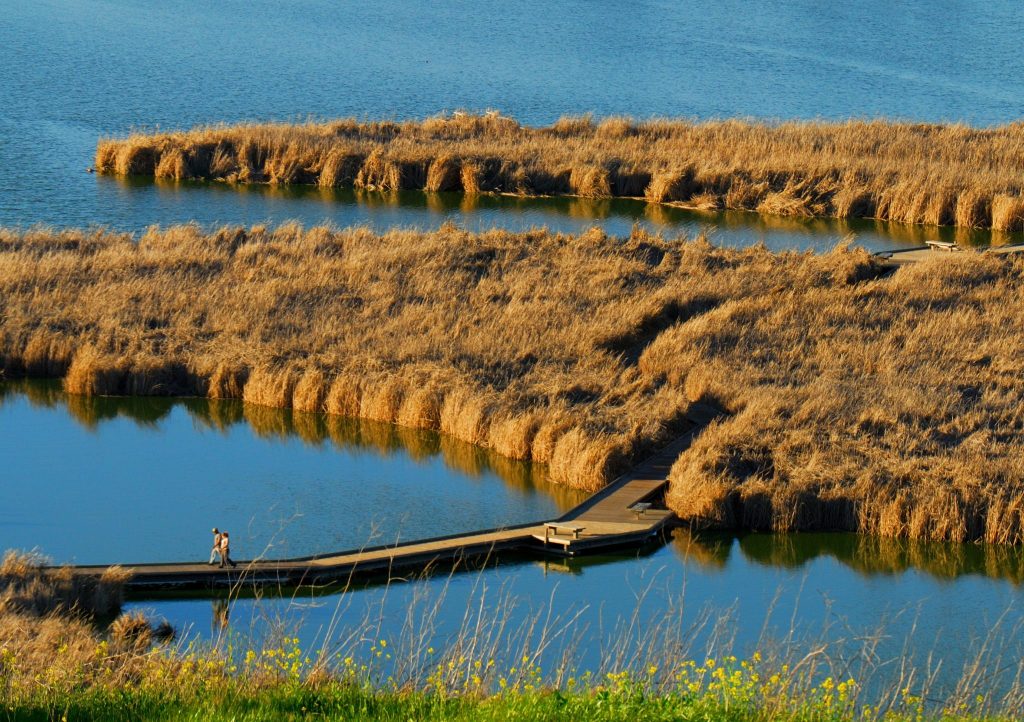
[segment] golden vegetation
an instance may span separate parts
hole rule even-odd
[[[670,276],[675,255],[664,242],[640,238],[623,244],[598,232],[577,236],[555,236],[546,232],[470,234],[450,227],[433,233],[308,230],[286,225],[273,231],[230,229],[207,235],[194,226],[149,231],[140,238],[100,232],[0,232],[0,363],[11,374],[52,370],[65,374],[65,388],[74,394],[129,394],[200,395],[433,429],[508,456],[549,463],[555,481],[583,488],[597,488],[635,456],[671,437],[689,404],[679,391],[645,378],[620,356],[631,346],[633,329],[660,306],[654,292]]]
[[[756,123],[735,120],[699,121],[563,118],[549,127],[531,128],[495,113],[480,115],[458,113],[415,122],[359,122],[351,119],[320,123],[222,126],[98,141],[95,163],[98,172],[177,179],[198,178],[242,183],[313,184],[325,187],[350,186],[386,191],[403,189],[548,195],[569,194],[588,198],[637,197],[656,203],[677,203],[704,210],[728,208],[791,216],[872,217],[901,223],[943,225],[1011,231],[1024,231],[1024,124],[987,128],[878,121]]]
[[[8,550],[0,563],[0,615],[9,613],[45,616],[59,612],[93,616],[111,616],[119,611],[123,600],[123,585],[131,577],[130,572],[119,566],[111,566],[99,576],[76,575],[70,568],[46,569],[44,558],[37,554]]]
[[[1020,543],[1024,538],[1024,384],[1024,326],[1021,322],[1024,263],[971,254],[898,269],[891,278],[851,285],[794,283],[790,274],[772,271],[777,286],[769,293],[738,293],[697,319],[671,328],[652,342],[640,360],[641,371],[721,399],[735,414],[711,425],[672,469],[670,504],[680,515],[714,525],[776,530],[841,529],[891,536],[939,540]],[[717,272],[722,281],[749,276],[752,270],[738,267]]]
[[[648,592],[642,592],[636,610],[599,635],[607,638],[596,666],[581,668],[578,661],[593,644],[577,614],[554,612],[547,603],[525,610],[506,594],[475,584],[460,614],[440,633],[436,620],[451,607],[444,588],[413,598],[394,637],[381,632],[385,601],[370,604],[360,619],[340,595],[341,623],[331,622],[325,638],[303,646],[290,621],[304,602],[297,599],[255,636],[230,627],[231,597],[213,600],[215,620],[224,626],[206,639],[171,644],[167,622],[154,628],[141,612],[128,612],[107,625],[66,611],[37,615],[0,610],[0,703],[9,719],[203,719],[272,720],[311,716],[341,720],[614,719],[847,720],[876,721],[1018,719],[1024,706],[1021,663],[1008,643],[1016,631],[998,619],[985,637],[967,648],[963,667],[942,678],[923,665],[906,639],[894,655],[885,643],[893,634],[885,625],[851,636],[847,625],[827,624],[818,632],[791,625],[783,638],[766,633],[773,619],[769,611],[754,650],[742,659],[733,654],[736,616],[706,608],[695,612],[682,596],[670,595],[654,618],[639,610]]]
[[[111,567],[99,577],[77,575],[69,568],[46,568],[45,559],[34,553],[7,551],[0,566],[0,703],[8,708],[23,694],[58,689],[68,692],[101,685],[114,688],[137,683],[144,673],[154,671],[158,662],[168,674],[181,665],[171,658],[155,659],[149,654],[153,640],[171,638],[167,625],[154,630],[146,618],[137,612],[118,615],[123,599],[123,587],[131,573],[119,567]],[[97,621],[111,620],[108,634],[97,634]]]
[[[46,369],[67,370],[65,386],[74,393],[200,394],[431,428],[510,456],[547,463],[554,481],[593,489],[673,433],[692,400],[716,401],[731,413],[705,431],[674,467],[669,503],[682,517],[701,524],[762,529],[845,529],[922,539],[1016,543],[1022,538],[1024,315],[1024,262],[966,253],[900,269],[889,277],[868,253],[844,248],[822,255],[714,248],[702,240],[666,242],[637,230],[630,239],[608,238],[597,230],[576,236],[534,232],[470,234],[449,226],[433,233],[286,227],[223,230],[207,234],[192,226],[150,230],[139,238],[100,232],[0,232],[0,359],[9,373]]]

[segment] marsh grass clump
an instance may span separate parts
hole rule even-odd
[[[122,653],[142,652],[150,648],[154,637],[153,629],[147,617],[142,612],[135,611],[119,615],[109,627],[109,634],[112,646],[116,650]]]
[[[523,195],[569,194],[588,198],[631,197],[707,210],[724,208],[795,217],[870,217],[907,224],[950,225],[1006,231],[1024,230],[1024,124],[988,128],[875,120],[778,122],[653,120],[637,121],[627,118],[564,117],[547,127],[530,128],[493,112],[483,115],[461,113],[399,123],[344,120],[322,123],[221,125],[171,133],[139,134],[98,141],[95,163],[100,173],[220,180],[228,182],[346,186],[382,191],[409,190],[513,193]]]
[[[685,416],[694,402],[714,404],[729,413],[703,431],[673,469],[668,502],[677,515],[698,525],[773,530],[853,530],[895,537],[1014,544],[1024,541],[1024,427],[1021,422],[1024,327],[1014,299],[1024,294],[1024,263],[1019,257],[964,254],[887,272],[878,259],[844,244],[827,254],[715,248],[704,239],[668,241],[639,230],[622,240],[595,230],[574,236],[543,231],[468,233],[450,225],[433,232],[308,229],[292,225],[206,232],[193,225],[150,230],[138,237],[99,231],[0,231],[0,365],[8,375],[66,369],[65,388],[75,394],[185,394],[246,400],[242,414],[261,435],[291,434],[291,421],[259,409],[293,408],[296,428],[311,439],[323,439],[337,423],[305,419],[300,414],[318,412],[434,430],[505,455],[545,464],[553,482],[594,490],[689,426]],[[89,417],[88,396],[82,396],[81,415]]]
[[[43,616],[58,612],[71,612],[96,617],[110,617],[118,612],[123,602],[124,583],[131,577],[130,572],[118,566],[111,567],[100,576],[77,575],[69,568],[49,568],[46,558],[35,552],[23,552],[8,550],[0,563],[0,610]]]
[[[1020,372],[1024,342],[1011,299],[1020,294],[1024,266],[978,256],[898,270],[890,279],[825,289],[787,285],[776,294],[738,298],[657,337],[639,361],[644,371],[681,379],[688,369],[701,369],[692,383],[726,399],[734,414],[713,424],[675,464],[669,503],[682,515],[704,525],[774,530],[847,530],[897,537],[1018,544],[1024,541],[1024,467],[1015,449],[1022,443]]]

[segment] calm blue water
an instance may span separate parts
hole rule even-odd
[[[563,114],[785,118],[891,117],[988,125],[1018,120],[1024,105],[1024,13],[1017,2],[879,1],[842,4],[807,2],[467,3],[103,2],[4,2],[0,18],[0,225],[104,225],[131,230],[193,220],[205,224],[301,221],[433,228],[450,219],[471,228],[544,226],[571,231],[599,223],[620,234],[638,222],[668,233],[708,231],[718,243],[741,245],[761,240],[774,248],[826,248],[851,232],[868,248],[885,248],[952,236],[950,231],[859,222],[799,221],[732,213],[703,215],[621,201],[480,199],[470,205],[457,197],[400,196],[122,181],[88,175],[97,136],[144,128],[181,128],[203,123],[338,117],[421,117],[447,110],[496,108],[529,124],[549,123]],[[201,402],[73,400],[51,393],[7,389],[0,408],[0,546],[42,547],[61,562],[203,557],[212,523],[231,528],[240,557],[254,550],[284,555],[457,530],[548,515],[572,501],[524,469],[440,439]],[[557,611],[585,608],[582,619],[591,631],[579,659],[593,662],[614,626],[637,610],[654,624],[684,591],[688,609],[736,607],[737,622],[729,628],[749,647],[777,593],[781,618],[813,629],[828,620],[847,620],[851,630],[873,629],[885,615],[909,609],[889,627],[895,645],[912,632],[924,648],[936,640],[950,670],[970,657],[971,636],[987,634],[1000,611],[1019,625],[1019,560],[939,547],[915,548],[887,567],[888,552],[852,552],[842,537],[722,539],[706,548],[673,543],[640,557],[603,558],[561,566],[511,562],[483,573],[299,600],[238,600],[231,605],[231,627],[242,632],[287,609],[305,641],[316,639],[341,603],[346,623],[372,609],[384,611],[382,632],[391,636],[416,598],[443,599],[442,627],[459,619],[482,585],[514,592],[520,622],[551,598]],[[220,633],[210,601],[138,602],[202,634]],[[985,243],[985,234],[956,237]]]
[[[514,462],[435,434],[369,423],[208,400],[126,399],[68,397],[54,383],[0,383],[0,549],[38,549],[58,563],[124,563],[207,558],[213,525],[229,530],[236,558],[299,556],[551,518],[583,498],[576,493],[549,484],[528,464]]]
[[[770,247],[828,248],[851,230],[872,249],[949,236],[936,230],[889,229],[872,224],[766,223],[748,214],[704,215],[673,212],[646,214],[642,204],[593,205],[546,203],[471,209],[430,207],[419,197],[400,204],[261,193],[124,183],[88,175],[97,136],[142,128],[180,128],[206,123],[336,116],[416,118],[447,110],[496,108],[527,123],[548,123],[563,114],[587,112],[649,116],[797,118],[892,117],[990,124],[1018,119],[1024,100],[1024,59],[1018,51],[1024,16],[1010,0],[981,3],[871,0],[850,6],[790,1],[753,8],[740,2],[559,3],[312,3],[230,2],[211,4],[40,0],[32,3],[5,3],[0,20],[0,225],[107,225],[128,229],[196,220],[204,224],[274,222],[296,217],[307,223],[437,226],[450,217],[469,227],[544,225],[574,231],[600,221],[618,234],[639,220],[671,234],[712,226],[718,243],[740,245],[763,239]]]
[[[525,629],[536,621],[555,637],[541,661],[545,671],[558,667],[563,648],[570,649],[570,665],[597,671],[619,643],[642,655],[647,647],[657,655],[660,643],[673,645],[673,658],[720,658],[730,652],[749,658],[755,650],[769,650],[792,630],[797,658],[826,641],[828,657],[853,665],[833,668],[827,673],[869,681],[856,671],[861,643],[869,636],[880,635],[876,661],[888,663],[905,655],[923,667],[930,652],[943,663],[935,688],[947,691],[991,634],[1005,664],[991,664],[990,691],[1007,682],[1024,650],[1019,586],[1024,555],[1013,550],[1000,566],[974,548],[933,545],[900,548],[914,553],[918,563],[879,564],[878,549],[858,551],[855,535],[727,536],[696,538],[679,529],[670,543],[638,554],[568,561],[505,561],[493,569],[328,594],[226,600],[194,599],[135,600],[129,606],[169,620],[179,631],[242,648],[295,633],[303,650],[331,649],[354,633],[359,644],[340,647],[342,654],[373,663],[372,643],[383,638],[399,650],[411,631],[428,631],[420,650],[433,643],[439,650],[458,633],[467,613],[479,611],[489,633],[504,618],[500,664],[517,665]],[[875,682],[883,686],[892,679],[893,668],[886,666]],[[952,552],[958,563],[938,563]],[[642,641],[647,631],[654,631],[654,641]],[[539,633],[528,646],[536,650]]]
[[[308,554],[551,517],[581,500],[580,495],[546,483],[540,470],[437,435],[383,425],[204,399],[86,398],[65,395],[55,382],[0,382],[0,548],[37,548],[59,562],[123,562],[206,558],[211,525],[230,529],[238,558]],[[881,655],[899,655],[908,639],[921,656],[939,649],[950,681],[1005,612],[998,638],[1018,659],[1024,648],[1019,594],[1024,577],[1024,550],[1016,548],[899,542],[845,534],[693,536],[679,529],[668,543],[617,555],[568,560],[504,559],[492,568],[382,585],[227,600],[168,596],[136,599],[127,606],[170,621],[185,639],[230,640],[242,650],[287,631],[308,650],[349,637],[400,641],[412,625],[429,627],[428,642],[441,648],[471,610],[483,610],[485,624],[505,619],[495,638],[512,642],[498,645],[506,656],[536,619],[566,634],[545,656],[545,666],[554,667],[564,644],[579,668],[596,668],[616,643],[638,644],[622,627],[634,619],[642,630],[669,628],[692,643],[686,654],[752,654],[763,633],[779,638],[795,627],[801,650],[813,639],[826,639],[846,655],[859,638],[885,628]],[[726,615],[716,643],[709,621]],[[369,656],[368,641],[355,650]]]

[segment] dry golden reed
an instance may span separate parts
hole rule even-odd
[[[508,456],[546,463],[556,482],[592,490],[680,431],[691,402],[713,402],[730,413],[702,433],[672,471],[669,503],[682,517],[699,524],[767,529],[848,529],[902,537],[1018,543],[1024,529],[1024,307],[1024,258],[964,253],[900,269],[892,274],[865,251],[841,247],[828,254],[772,253],[765,248],[719,249],[702,240],[669,242],[637,230],[627,239],[609,238],[597,229],[578,235],[496,230],[474,235],[451,226],[433,232],[285,227],[204,231],[193,225],[150,230],[138,237],[100,231],[0,231],[0,363],[7,373],[62,373],[69,391],[88,394],[193,394],[246,399],[245,415],[262,434],[287,433],[256,404],[360,417],[439,431]]]
[[[47,560],[36,553],[7,550],[0,564],[0,618],[9,613],[42,616],[68,612],[93,617],[108,617],[118,613],[123,602],[123,587],[131,576],[131,572],[119,566],[110,567],[100,576],[77,575],[69,568],[46,568]]]
[[[635,367],[621,362],[619,351],[601,347],[602,339],[619,337],[648,310],[647,286],[663,284],[671,268],[654,263],[670,246],[642,236],[624,244],[597,231],[579,236],[555,236],[546,232],[470,234],[451,226],[436,232],[307,229],[290,224],[273,230],[227,228],[210,234],[192,226],[150,230],[138,238],[115,233],[40,230],[0,233],[0,363],[8,374],[64,375],[65,389],[74,394],[178,394],[244,399],[246,417],[261,434],[285,434],[277,415],[260,415],[259,406],[351,416],[443,432],[511,457],[553,463],[555,481],[586,489],[598,488],[634,457],[669,439],[689,403],[681,394],[643,379]],[[648,427],[639,417],[662,398],[671,408],[664,427]],[[592,287],[589,299],[578,292]]]
[[[548,195],[565,194],[589,198],[631,197],[707,210],[725,208],[796,217],[869,217],[909,224],[948,225],[1004,231],[1024,231],[1024,124],[988,128],[875,120],[780,122],[654,120],[563,118],[548,127],[528,127],[493,112],[483,115],[460,113],[407,122],[359,122],[350,119],[330,122],[201,127],[188,131],[99,140],[94,164],[100,173],[210,179],[248,183],[308,183],[324,187],[349,186],[386,191],[403,189]]]

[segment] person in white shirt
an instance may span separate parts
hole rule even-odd
[[[212,530],[214,536],[213,543],[208,564],[213,565],[216,557],[220,554],[220,550],[222,534],[215,526]]]

